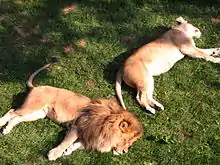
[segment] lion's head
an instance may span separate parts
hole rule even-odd
[[[113,150],[115,154],[120,154],[127,153],[130,146],[141,137],[143,133],[143,129],[140,123],[134,115],[130,112],[122,108],[115,100],[111,99],[100,99],[96,100],[93,100],[92,104],[82,111],[82,115],[77,119],[75,123],[78,129],[78,134],[79,139],[82,143],[85,149],[92,149],[97,150],[103,152],[108,152]]]
[[[179,18],[176,18],[177,25],[174,27],[173,28],[173,29],[177,29],[183,32],[189,37],[194,37],[198,38],[202,35],[201,34],[200,30],[191,24],[189,23],[181,17],[177,17]]]

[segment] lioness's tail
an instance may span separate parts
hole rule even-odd
[[[115,81],[116,89],[116,93],[121,104],[124,109],[126,109],[122,96],[121,88],[122,78],[122,69],[120,69],[117,74],[116,77],[116,83]]]
[[[33,80],[36,75],[47,68],[52,64],[50,63],[48,64],[47,64],[44,66],[40,68],[33,73],[32,73],[27,82],[27,86],[31,89],[35,87],[33,84]]]

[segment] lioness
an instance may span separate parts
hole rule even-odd
[[[216,63],[220,63],[220,58],[212,57],[220,55],[220,48],[203,49],[196,47],[194,42],[193,37],[200,38],[201,34],[200,30],[189,23],[181,17],[176,19],[177,24],[179,24],[175,26],[157,39],[145,45],[140,48],[126,60],[124,64],[120,69],[117,74],[116,79],[116,92],[122,106],[126,109],[125,105],[123,101],[121,90],[121,86],[122,78],[126,84],[133,88],[137,88],[137,94],[136,98],[140,105],[144,107],[152,113],[155,114],[155,110],[154,107],[158,107],[162,110],[164,110],[164,106],[155,100],[153,99],[154,81],[153,76],[160,75],[160,74],[168,71],[178,61],[182,59],[185,55],[198,58],[202,58],[208,61]]]
[[[113,150],[113,154],[122,154],[128,152],[128,148],[143,135],[143,129],[140,123],[134,115],[121,107],[114,99],[90,99],[87,97],[64,89],[47,86],[43,86],[35,87],[32,82],[35,76],[41,71],[49,67],[51,64],[47,64],[33,73],[28,79],[27,84],[31,90],[23,105],[18,109],[16,111],[12,109],[7,112],[0,120],[0,126],[6,126],[1,133],[6,134],[12,130],[12,128],[21,122],[33,121],[47,117],[56,121],[56,122],[70,125],[70,129],[63,141],[55,148],[50,151],[48,155],[48,160],[54,160],[63,155],[68,155],[75,150],[79,148],[97,150],[103,152],[107,152]]]

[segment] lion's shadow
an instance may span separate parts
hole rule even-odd
[[[17,109],[21,107],[28,95],[30,91],[27,87],[25,90],[26,91],[21,92],[17,94],[13,95],[11,106],[12,109]]]

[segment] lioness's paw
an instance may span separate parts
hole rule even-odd
[[[48,154],[48,159],[51,161],[55,160],[60,157],[62,156],[62,152],[57,151],[56,147],[55,149],[50,150]]]
[[[162,105],[158,106],[161,110],[164,110],[165,109],[163,105],[161,104]]]
[[[216,63],[220,63],[220,58],[215,58],[214,62]]]
[[[216,56],[220,56],[220,48],[216,48],[213,52],[213,55]]]
[[[150,107],[147,107],[145,108],[153,114],[157,113],[156,112],[156,110],[155,109]]]
[[[158,102],[156,101],[155,100],[155,104],[160,110],[164,110],[164,106]]]

